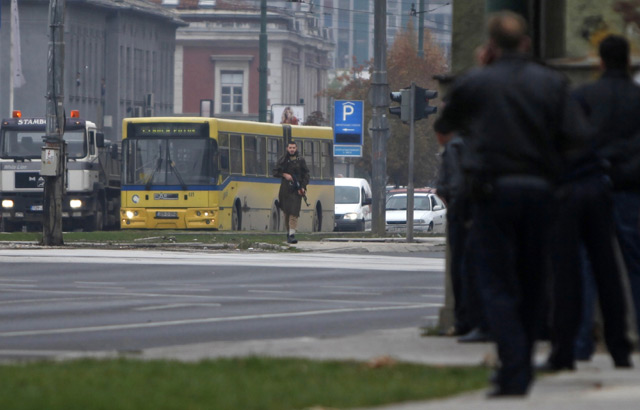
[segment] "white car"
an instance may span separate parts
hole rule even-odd
[[[413,226],[414,232],[423,232],[444,233],[446,226],[446,207],[443,201],[436,195],[432,193],[420,192],[414,192],[414,205]],[[390,196],[386,203],[386,232],[405,232],[407,221],[407,193],[397,193]]]
[[[340,177],[335,179],[335,220],[334,231],[363,231],[371,229],[371,209],[372,195],[370,186],[367,180],[359,178],[348,178]]]

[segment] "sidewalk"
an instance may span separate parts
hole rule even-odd
[[[301,241],[291,246],[302,251],[326,252],[373,253],[392,252],[396,253],[429,252],[445,251],[445,245],[446,241],[445,237],[433,236],[435,237],[422,237],[414,238],[414,242],[407,242],[405,238],[327,238],[320,241]]]
[[[350,359],[367,361],[387,355],[397,360],[439,365],[474,365],[495,362],[495,352],[492,344],[460,344],[450,337],[422,337],[418,328],[369,332],[364,334],[339,338],[323,339],[307,338],[238,342],[217,342],[192,345],[149,349],[142,352],[142,358],[152,359],[163,358],[190,361],[195,361],[207,358],[258,355],[277,357],[300,357],[316,359]],[[634,355],[635,370],[614,370],[609,357],[598,353],[590,363],[579,362],[577,371],[538,377],[528,397],[521,399],[502,399],[486,400],[484,390],[445,399],[423,402],[417,402],[378,407],[374,410],[437,410],[460,409],[473,410],[496,409],[514,410],[525,409],[558,410],[593,410],[608,409],[625,410],[638,409],[640,405],[640,356]],[[542,361],[546,355],[544,343],[539,349],[537,360]]]

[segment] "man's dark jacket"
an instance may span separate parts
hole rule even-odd
[[[610,162],[612,176],[616,189],[627,189],[640,190],[640,179],[632,178],[631,184],[622,182],[616,174],[618,170],[619,161],[624,160],[630,166],[634,166],[637,171],[640,167],[640,87],[634,83],[628,73],[624,70],[607,70],[598,81],[578,88],[573,94],[585,112],[595,130],[592,148],[600,158],[604,158]]]
[[[436,131],[444,133],[463,131],[468,135],[468,151],[473,154],[462,160],[465,171],[491,179],[508,175],[527,175],[540,177],[554,182],[563,171],[564,164],[563,153],[578,145],[584,125],[576,121],[575,114],[579,112],[578,104],[570,98],[568,82],[564,76],[548,68],[530,61],[523,55],[513,53],[504,55],[488,66],[473,70],[455,82],[441,116],[435,124]]]
[[[292,156],[285,154],[278,163],[278,167],[272,171],[274,176],[282,178],[279,193],[279,207],[287,215],[299,216],[302,198],[294,187],[287,180],[283,178],[283,174],[287,173],[293,176],[298,182],[301,188],[306,189],[309,182],[309,170],[304,159],[296,154]]]

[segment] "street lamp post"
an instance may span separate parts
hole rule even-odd
[[[259,122],[267,122],[267,35],[266,31],[267,15],[267,0],[261,0],[261,28],[259,38],[259,54],[260,58],[258,72],[259,70]]]

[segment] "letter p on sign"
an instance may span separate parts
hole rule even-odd
[[[347,116],[352,115],[354,112],[354,107],[352,103],[347,103],[343,105],[343,121],[346,121]]]

